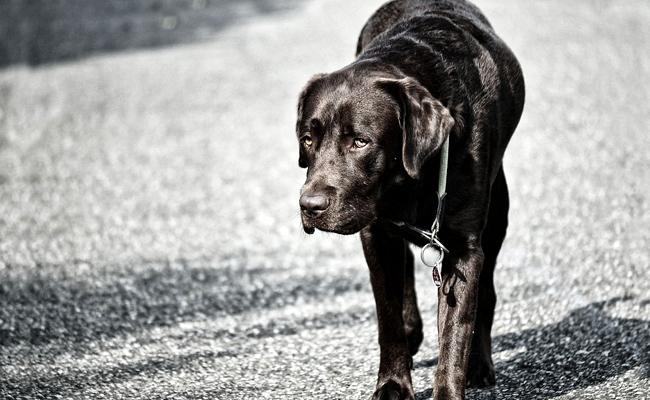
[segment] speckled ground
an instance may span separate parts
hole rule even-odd
[[[374,307],[358,238],[319,234],[307,237],[300,229],[297,196],[304,172],[298,169],[293,127],[297,91],[312,73],[335,69],[351,61],[359,28],[380,2],[318,1],[305,2],[283,12],[252,17],[215,32],[209,39],[170,47],[105,53],[31,69],[17,65],[0,70],[0,398],[13,399],[304,399],[362,399],[372,392],[378,360]],[[512,200],[510,228],[497,271],[498,305],[494,333],[498,385],[493,390],[469,391],[468,399],[650,399],[650,105],[650,3],[644,0],[610,1],[481,1],[477,2],[521,60],[529,89],[526,110],[505,162]],[[419,299],[425,320],[425,342],[415,360],[413,375],[418,399],[428,399],[436,361],[435,300],[427,269],[418,268]]]

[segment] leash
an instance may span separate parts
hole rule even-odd
[[[440,241],[438,235],[444,212],[444,203],[446,192],[449,150],[449,135],[443,145],[440,154],[440,159],[436,214],[433,222],[430,231],[426,231],[402,221],[397,221],[387,220],[396,227],[415,243],[427,241],[420,251],[420,258],[423,263],[432,269],[432,275],[433,281],[436,287],[440,287],[442,283],[441,273],[442,269],[442,262],[445,254],[450,252]]]

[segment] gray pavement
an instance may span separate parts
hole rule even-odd
[[[372,393],[378,360],[374,306],[358,238],[321,234],[306,237],[300,229],[297,196],[305,172],[299,169],[293,129],[297,91],[312,73],[336,69],[351,61],[359,29],[380,1],[319,0],[294,3],[274,13],[253,13],[197,39],[172,40],[167,47],[141,46],[138,41],[110,50],[81,47],[34,69],[15,64],[0,70],[0,399],[363,399]],[[498,304],[494,332],[498,386],[490,390],[471,390],[468,399],[650,399],[650,131],[650,24],[650,3],[644,0],[610,1],[482,1],[477,2],[521,60],[527,82],[527,109],[504,162],[512,199],[510,230],[497,269]],[[414,361],[413,379],[418,399],[428,399],[436,363],[435,294],[426,268],[418,267],[419,300],[425,321],[425,341]]]

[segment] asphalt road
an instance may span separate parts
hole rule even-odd
[[[84,47],[35,68],[15,64],[0,70],[0,399],[362,399],[372,394],[378,360],[374,306],[358,238],[321,234],[306,236],[300,229],[297,196],[305,172],[298,168],[293,128],[297,92],[312,73],[333,70],[351,61],[358,31],[379,2],[304,1],[273,13],[252,13],[197,39],[172,40],[163,47],[132,46]],[[468,393],[468,399],[650,399],[650,105],[650,4],[646,0],[606,1],[477,1],[522,62],[529,94],[524,115],[504,163],[511,193],[510,229],[497,270],[498,305],[494,333],[497,387]],[[428,399],[436,362],[435,297],[427,269],[418,267],[419,300],[425,321],[425,341],[414,361],[413,379],[418,399]]]

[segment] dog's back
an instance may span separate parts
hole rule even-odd
[[[504,42],[499,38],[486,18],[476,6],[464,0],[394,0],[385,4],[373,14],[362,30],[358,41],[357,52],[358,60],[378,59],[397,66],[406,73],[417,78],[436,98],[440,99],[452,109],[464,109],[464,114],[472,116],[466,123],[467,133],[471,133],[473,124],[485,124],[496,128],[488,133],[497,150],[505,148],[519,121],[523,108],[525,94],[523,76],[518,61]],[[488,169],[493,177],[498,167],[497,163]],[[491,109],[490,104],[495,105],[494,113],[486,116],[485,111]],[[494,160],[500,161],[502,154],[495,154]]]
[[[363,28],[358,40],[356,55],[359,55],[363,50],[374,38],[388,30],[396,24],[414,17],[429,15],[441,15],[455,19],[454,17],[461,17],[467,21],[472,21],[479,26],[491,30],[491,26],[489,22],[478,8],[472,4],[464,0],[393,0],[386,3],[382,6],[372,15]]]

